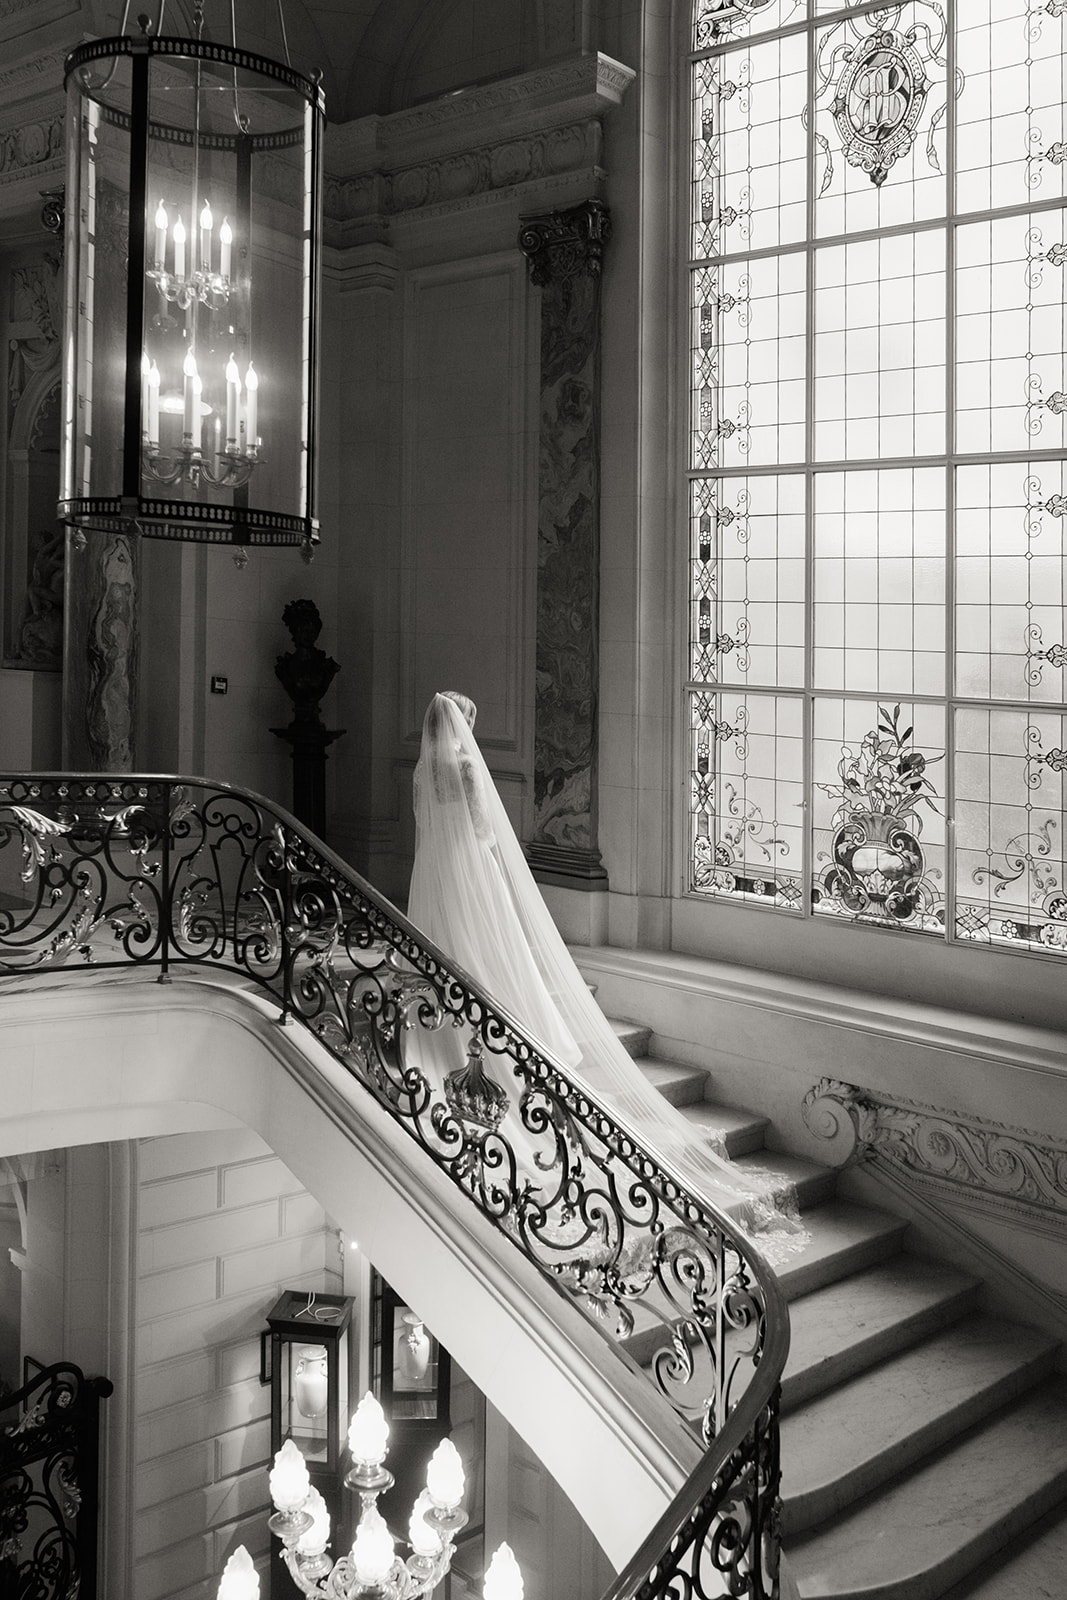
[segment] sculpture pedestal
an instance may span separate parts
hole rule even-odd
[[[327,746],[347,730],[328,730],[320,723],[302,723],[295,720],[285,728],[271,728],[271,732],[291,745],[293,768],[293,787],[292,810],[297,819],[319,838],[325,837],[325,771]]]

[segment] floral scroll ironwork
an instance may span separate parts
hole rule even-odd
[[[40,1370],[24,1387],[0,1403],[0,1592],[14,1600],[94,1600],[96,1592],[99,1402],[113,1392],[109,1379],[87,1379],[76,1365],[59,1364]]]
[[[780,1292],[753,1243],[731,1218],[692,1193],[670,1166],[643,1148],[640,1135],[574,1083],[476,983],[346,865],[267,800],[223,785],[145,777],[0,777],[0,972],[24,974],[74,966],[143,966],[165,980],[183,967],[223,969],[250,978],[277,1000],[282,1019],[302,1022],[544,1276],[578,1307],[708,1445],[719,1490],[706,1541],[725,1583],[766,1568],[765,1540],[777,1494],[777,1457],[758,1456],[758,1515],[752,1508],[756,1420],[770,1403],[784,1358],[788,1319]],[[773,1594],[755,1578],[721,1593]],[[731,1426],[742,1430],[725,1459],[718,1438]],[[694,1501],[683,1490],[679,1515],[689,1517]]]

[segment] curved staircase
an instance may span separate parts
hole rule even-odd
[[[710,1101],[711,1084],[704,1070],[660,1060],[650,1053],[651,1031],[619,1022],[615,1028],[651,1081],[700,1127],[724,1130],[728,1153],[738,1162],[780,1175],[795,1184],[811,1242],[777,1274],[790,1304],[792,1340],[782,1393],[783,1550],[800,1600],[1061,1600],[1067,1592],[1067,1378],[1057,1368],[1061,1351],[1055,1340],[1035,1328],[986,1313],[981,1282],[948,1262],[908,1252],[908,1223],[890,1213],[839,1199],[833,1170],[764,1148],[766,1120]],[[640,1331],[633,1352],[640,1360]]]

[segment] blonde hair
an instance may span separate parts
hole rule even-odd
[[[466,721],[469,727],[473,729],[477,711],[476,703],[468,696],[458,691],[446,690],[441,692],[443,696],[454,702]]]

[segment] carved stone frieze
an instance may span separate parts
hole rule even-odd
[[[391,171],[370,172],[344,179],[326,178],[323,207],[329,219],[344,222],[364,220],[376,215],[391,216],[442,205],[454,205],[474,197],[514,188],[532,180],[554,177],[597,166],[600,158],[601,132],[599,123],[594,121],[547,130],[525,137],[443,155]]]
[[[64,117],[61,113],[23,122],[16,126],[0,129],[0,183],[25,176],[28,170],[37,169],[61,162],[64,152]]]
[[[938,1187],[959,1199],[991,1209],[1006,1210],[1044,1225],[1067,1228],[1067,1145],[1048,1140],[1032,1131],[985,1121],[968,1114],[872,1094],[847,1083],[827,1078],[811,1088],[803,1103],[804,1120],[815,1136],[828,1139],[847,1138],[843,1166],[866,1161],[885,1163],[924,1185]]]

